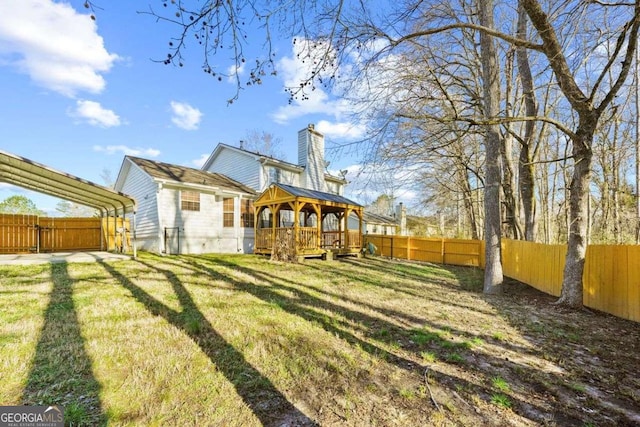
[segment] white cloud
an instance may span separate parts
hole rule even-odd
[[[357,108],[356,104],[328,91],[316,82],[315,89],[311,90],[309,86],[305,89],[305,98],[292,99],[288,105],[279,107],[272,115],[273,120],[280,124],[285,124],[296,118],[316,114],[330,116],[334,120],[319,120],[316,129],[328,137],[343,139],[356,139],[364,137],[366,126],[361,123],[351,123],[347,117],[352,117]],[[299,87],[300,83],[308,79],[321,59],[317,56],[325,53],[328,49],[324,43],[315,43],[304,40],[299,40],[293,45],[291,55],[283,57],[277,64],[278,74],[282,79],[285,87],[290,88]],[[334,70],[322,70],[319,75],[326,80]],[[346,70],[341,70],[340,74],[346,74]],[[314,47],[309,50],[311,43]]]
[[[290,120],[303,116],[311,114],[322,114],[335,115],[339,110],[340,103],[336,101],[331,101],[329,95],[322,87],[318,86],[314,91],[309,88],[305,89],[306,99],[294,98],[290,104],[280,107],[272,116],[277,123],[285,124]],[[282,58],[277,64],[278,74],[283,80],[284,86],[288,88],[298,87],[300,83],[308,79],[311,75],[314,68],[314,60],[309,58],[303,59],[306,55],[306,50],[309,43],[303,40],[293,44],[291,56]]]
[[[72,116],[86,120],[89,124],[107,128],[121,125],[121,121],[119,116],[114,111],[103,108],[98,102],[86,100],[78,100],[76,103],[76,109],[68,114]]]
[[[0,182],[0,191],[17,191],[22,190],[21,188],[8,183]]]
[[[197,130],[203,114],[200,110],[186,103],[171,101],[171,108],[174,115],[171,120],[178,127],[185,130]]]
[[[292,99],[290,103],[277,109],[272,115],[273,120],[283,125],[293,119],[309,115],[323,115],[330,118],[319,121],[316,128],[325,135],[336,139],[351,140],[363,139],[366,135],[367,123],[373,111],[388,109],[388,103],[397,103],[401,105],[406,99],[406,90],[397,84],[399,70],[406,70],[407,66],[402,57],[386,50],[389,42],[382,40],[374,40],[344,55],[343,62],[338,70],[322,70],[320,76],[326,81],[328,76],[334,73],[339,76],[329,90],[316,82],[314,91],[307,85],[304,99]],[[326,43],[310,41],[299,40],[293,46],[290,55],[282,58],[277,64],[278,74],[287,88],[296,88],[311,76],[319,60],[318,54],[327,52]],[[375,56],[382,51],[386,51],[384,55]],[[308,45],[313,46],[309,55]],[[329,48],[329,56],[333,53]]]
[[[105,49],[102,37],[98,35],[96,23],[87,15],[76,12],[70,5],[49,0],[30,0],[8,1],[0,1],[0,56],[3,64],[9,64],[26,74],[39,85],[67,96],[73,97],[79,91],[98,93],[104,89],[105,81],[102,74],[108,71],[119,57]]]
[[[208,153],[204,153],[198,158],[191,161],[191,163],[195,166],[199,168],[203,168],[202,167],[209,157],[211,155]]]
[[[142,156],[154,158],[159,156],[161,153],[159,150],[151,148],[140,148],[138,147],[134,148],[123,145],[111,145],[107,146],[93,145],[93,151],[105,153],[109,155],[112,155],[120,152],[126,155],[137,156]]]
[[[346,122],[330,122],[326,120],[320,120],[316,125],[316,130],[329,138],[347,139],[354,140],[364,137],[366,130],[366,126],[362,124],[358,124]]]
[[[245,65],[244,63],[240,65],[239,66],[234,64],[228,67],[227,72],[228,77],[228,81],[235,84],[237,82],[236,78],[236,74],[239,77],[243,75],[245,70]]]

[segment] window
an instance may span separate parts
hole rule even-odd
[[[183,190],[181,193],[181,209],[184,210],[196,211],[200,211],[200,193],[195,191],[187,191]]]
[[[254,228],[254,220],[255,216],[254,212],[253,201],[246,199],[241,201],[241,221],[242,227],[249,228]]]
[[[223,198],[223,227],[234,227],[234,218],[235,214],[234,209],[234,198]]]

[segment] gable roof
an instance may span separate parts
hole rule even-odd
[[[363,220],[371,224],[397,225],[396,219],[388,216],[378,214],[371,212],[365,210],[363,216]]]
[[[278,186],[284,190],[297,197],[301,197],[314,198],[314,199],[330,201],[336,203],[346,204],[359,207],[363,206],[349,199],[339,195],[335,194],[329,193],[297,187],[292,186],[283,184],[273,184]]]
[[[256,192],[250,188],[224,175],[192,168],[130,156],[124,156],[138,166],[146,173],[153,178],[185,184],[193,184],[212,187],[217,187],[225,189],[254,195]]]
[[[5,152],[0,150],[0,181],[5,182],[38,192],[108,212],[120,211],[127,212],[135,211],[136,203],[135,198],[83,179],[48,167],[28,159]]]
[[[257,152],[252,151],[222,143],[219,143],[203,165],[201,170],[207,170],[211,165],[216,156],[224,149],[227,149],[245,154],[253,157],[262,164],[276,166],[299,173],[301,173],[305,170],[303,166],[279,159],[275,157]],[[339,183],[346,184],[347,182],[345,178],[325,173],[324,175],[325,179]]]
[[[324,201],[339,205],[347,205],[361,208],[363,206],[345,197],[335,194],[329,193],[297,187],[279,183],[272,183],[258,199],[260,200],[274,188],[278,188],[287,193],[294,198],[316,199],[314,200]]]
[[[214,150],[208,158],[202,167],[203,171],[209,168],[213,162],[214,158],[217,157],[220,152],[225,149],[237,152],[254,157],[255,160],[264,163],[269,163],[278,165],[286,169],[290,169],[297,172],[301,172],[304,168],[302,166],[279,159],[272,156],[229,145],[225,143],[218,143]]]

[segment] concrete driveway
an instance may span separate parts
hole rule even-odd
[[[92,252],[61,252],[51,253],[29,254],[0,254],[0,265],[21,265],[34,264],[57,263],[65,262],[70,263],[97,262],[105,262],[131,259],[132,257],[128,255],[101,251],[94,251]]]

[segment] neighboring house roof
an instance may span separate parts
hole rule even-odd
[[[257,194],[254,190],[224,175],[192,168],[130,156],[124,158],[128,159],[144,170],[150,176],[157,179],[171,181],[186,184],[194,184],[214,187],[218,187],[229,190],[251,194]]]
[[[253,156],[256,160],[265,165],[275,166],[295,172],[300,173],[304,170],[304,167],[297,164],[292,163],[276,158],[272,156],[236,147],[223,143],[219,143],[202,167],[202,170],[207,170],[211,165],[219,153],[223,148]],[[323,176],[328,180],[345,184],[348,182],[344,178],[327,173]]]
[[[391,217],[370,212],[365,210],[363,217],[364,221],[370,224],[395,225],[397,225],[396,219]]]
[[[271,184],[283,189],[285,191],[296,197],[304,197],[333,202],[343,204],[353,205],[354,206],[361,207],[363,206],[353,201],[342,196],[336,194],[323,192],[277,183],[278,184]]]

